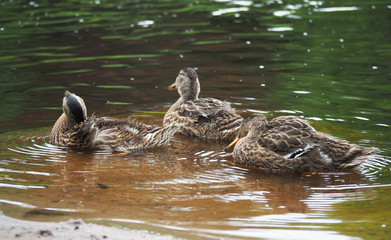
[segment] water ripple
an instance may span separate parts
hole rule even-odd
[[[36,208],[36,206],[29,204],[21,202],[8,200],[4,199],[0,199],[0,203],[10,204],[11,205],[15,205],[20,207],[29,208]]]
[[[382,187],[380,188],[387,187],[391,187],[391,184],[379,184],[375,185],[359,184],[351,184],[349,185],[336,185],[324,187],[313,187],[310,189],[315,190],[328,191],[332,190],[337,191],[353,190],[360,189],[373,188],[377,188]]]
[[[158,186],[177,185],[192,185],[208,189],[219,188],[229,188],[235,186],[235,183],[240,180],[245,178],[244,174],[247,173],[245,169],[233,166],[228,168],[222,168],[210,170],[205,170],[201,172],[198,172],[186,177],[176,178],[171,180],[163,181],[159,181],[151,183],[148,183],[148,185]]]
[[[362,164],[362,168],[361,171],[369,180],[373,181],[379,178],[381,172],[385,171],[388,167],[389,166],[391,166],[391,158],[384,156],[378,155],[376,155],[370,158]]]
[[[335,231],[312,230],[306,229],[308,230],[286,229],[270,229],[248,228],[236,230],[216,230],[200,229],[192,229],[196,232],[202,233],[206,233],[220,235],[224,234],[224,235],[240,237],[253,238],[276,239],[289,239],[293,240],[297,239],[300,240],[311,239],[309,240],[316,239],[329,239],[342,240],[349,239],[347,240],[357,239],[361,239],[342,235]]]
[[[267,191],[244,191],[240,193],[230,193],[219,195],[215,195],[216,197],[221,199],[221,201],[226,202],[234,202],[246,200],[253,202],[262,203],[266,203],[269,201],[268,200],[264,195],[270,192]]]
[[[319,12],[333,12],[350,11],[356,11],[360,8],[353,6],[351,7],[336,7],[322,8],[314,9],[314,11]]]
[[[244,11],[248,11],[250,9],[247,7],[235,7],[237,8],[232,8],[222,9],[212,12],[213,17],[214,16],[218,16],[229,13],[235,13]]]
[[[36,175],[50,176],[54,174],[44,172],[28,171],[23,171],[8,169],[4,168],[0,168],[0,172],[18,173],[22,173]]]
[[[344,202],[354,199],[359,201],[359,193],[334,192],[317,192],[312,194],[309,198],[301,200],[303,202],[311,209],[313,210],[324,211],[331,210],[333,209],[333,205]],[[326,190],[322,188],[321,190]],[[331,187],[330,189],[327,190],[331,190]],[[316,189],[319,190],[321,189]]]
[[[338,219],[334,219],[326,218],[325,214],[321,214],[313,213],[309,214],[297,213],[288,213],[284,214],[275,214],[256,216],[248,218],[234,218],[228,219],[232,221],[237,221],[241,223],[239,224],[235,223],[235,225],[240,226],[249,226],[248,224],[260,223],[267,224],[273,223],[281,225],[285,225],[286,227],[290,226],[286,224],[288,223],[311,224],[326,224],[341,223],[342,221]]]
[[[20,147],[8,147],[7,149],[13,152],[25,155],[28,155],[32,157],[30,158],[46,157],[50,157],[51,159],[50,158],[51,161],[60,160],[61,158],[65,158],[66,150],[66,148],[64,148],[45,143],[45,144],[41,145],[37,144],[33,144],[32,146]]]
[[[0,188],[3,187],[9,188],[22,189],[42,189],[47,188],[43,186],[29,185],[22,185],[14,184],[4,183],[0,183]]]

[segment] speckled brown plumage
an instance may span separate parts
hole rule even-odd
[[[231,108],[229,104],[214,98],[198,98],[200,87],[199,80],[196,71],[191,68],[183,68],[180,72],[176,79],[175,83],[169,86],[173,88],[176,87],[180,96],[176,103],[174,103],[165,115],[163,122],[164,126],[171,124],[175,124],[179,126],[178,132],[188,136],[192,136],[207,139],[225,140],[230,141],[234,139],[242,121],[242,117],[235,113],[234,109]]]
[[[63,113],[59,118],[53,127],[50,136],[50,144],[68,147],[76,149],[103,150],[126,152],[136,149],[142,149],[159,147],[167,145],[178,128],[173,125],[169,125],[165,127],[153,126],[135,122],[128,120],[119,120],[107,117],[98,117],[92,116],[87,118],[87,111],[83,99],[67,91],[63,100]]]
[[[237,143],[233,152],[233,156],[236,162],[253,167],[257,167],[266,169],[292,171],[296,172],[333,171],[346,171],[354,169],[360,165],[377,148],[367,148],[352,144],[344,140],[337,140],[325,134],[318,132],[305,120],[295,116],[283,116],[275,118],[268,123],[265,117],[261,115],[256,114],[250,116],[245,119],[239,133],[243,137]]]

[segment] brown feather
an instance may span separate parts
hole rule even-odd
[[[229,104],[214,98],[198,98],[200,87],[198,77],[194,69],[186,68],[181,70],[176,80],[175,84],[178,89],[180,97],[167,112],[164,118],[163,124],[165,126],[169,124],[175,124],[179,127],[178,132],[185,135],[207,139],[211,139],[231,141],[235,138],[242,121],[242,117],[235,113],[234,109],[231,108]]]
[[[236,162],[250,166],[267,169],[299,172],[310,171],[345,171],[357,168],[362,162],[366,160],[369,156],[377,148],[367,148],[352,144],[344,140],[337,140],[325,134],[318,132],[305,120],[295,116],[290,116],[278,117],[272,120],[268,123],[263,115],[251,115],[244,120],[240,131],[246,131],[247,136],[239,140],[234,149],[233,156]]]
[[[80,123],[73,120],[72,115],[66,104],[63,106],[64,112],[56,122],[50,134],[50,143],[54,145],[63,146],[77,149],[100,150],[118,151],[123,152],[130,151],[134,149],[140,149],[160,147],[167,145],[178,128],[172,124],[165,127],[153,126],[140,123],[128,120],[119,120],[107,117],[98,117],[92,116]],[[85,103],[80,101],[81,104],[86,112]],[[72,94],[68,92],[65,97],[66,98]]]

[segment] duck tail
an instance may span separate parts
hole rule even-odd
[[[321,140],[322,144],[320,144],[319,149],[319,153],[324,163],[325,164],[336,170],[342,171],[347,170],[353,170],[355,169],[370,157],[373,152],[377,150],[377,148],[368,148],[364,147],[354,144],[352,144],[345,140],[341,140],[335,139],[325,135],[321,135]]]
[[[362,163],[371,158],[373,152],[379,149],[377,148],[372,147],[370,148],[366,148],[358,146],[354,146],[346,155],[345,161],[339,165],[339,169],[343,170],[347,170],[352,169],[359,167]]]
[[[171,140],[173,136],[177,131],[178,130],[178,126],[173,123],[163,127],[159,127],[148,133],[145,136],[144,143],[145,141],[145,148],[151,148],[162,147],[168,145]]]

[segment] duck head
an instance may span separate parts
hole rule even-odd
[[[260,114],[254,114],[247,116],[243,121],[241,126],[238,132],[238,135],[233,142],[230,143],[224,150],[224,151],[228,152],[232,152],[232,149],[233,151],[235,145],[240,139],[245,137],[252,140],[256,140],[260,138],[263,132],[266,131],[267,125],[268,123],[266,117]]]
[[[68,133],[69,129],[73,129],[75,125],[79,124],[87,119],[87,112],[85,104],[82,98],[78,97],[77,95],[73,94],[66,90],[63,100],[62,108],[63,112],[54,125],[51,131],[50,136],[50,143],[55,145],[64,146],[66,145],[64,136]]]
[[[193,68],[187,67],[180,71],[176,79],[175,83],[171,84],[168,89],[177,89],[180,96],[184,101],[194,100],[198,99],[198,96],[200,92],[200,85],[197,73],[196,72]]]
[[[68,91],[66,91],[64,96],[63,101],[62,107],[63,111],[68,118],[73,120],[77,123],[81,123],[87,119],[87,111],[86,106],[83,99],[76,95]]]

